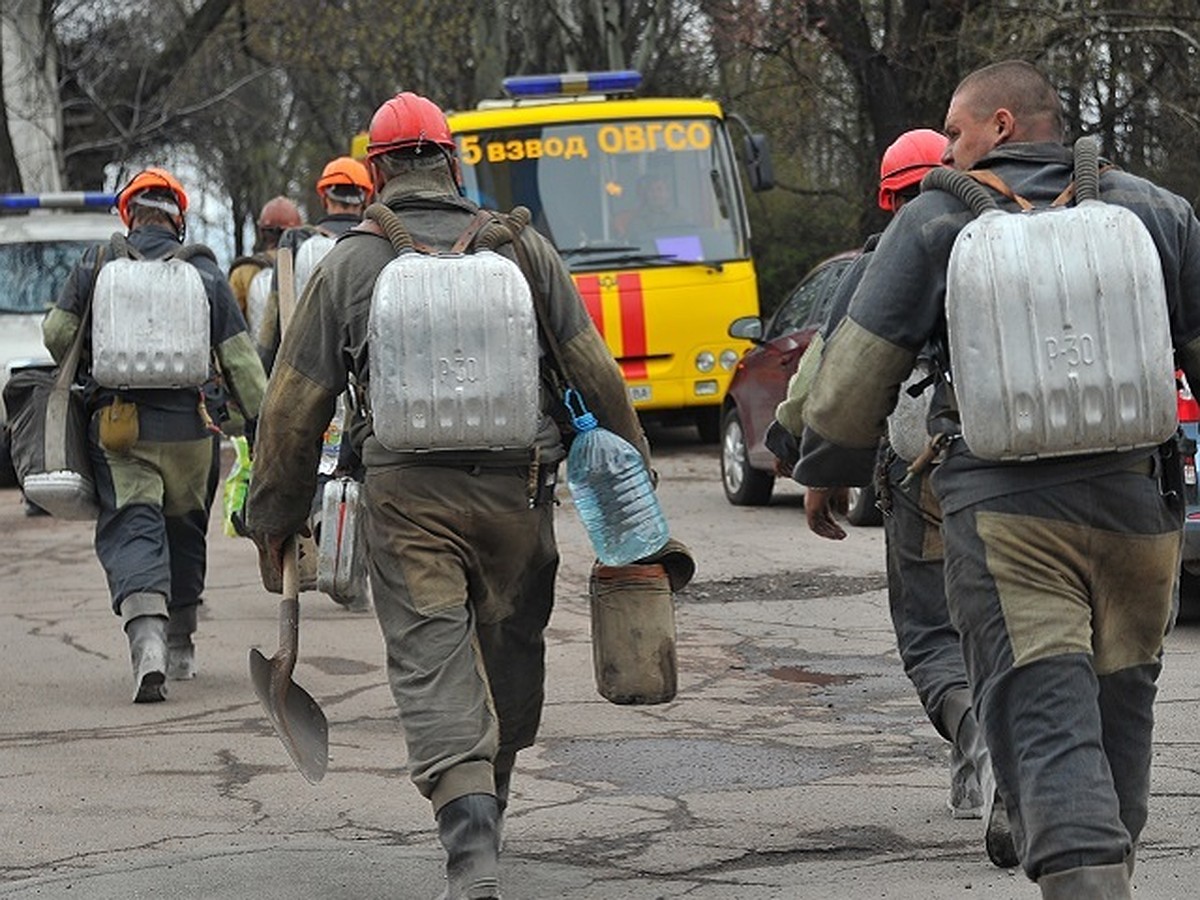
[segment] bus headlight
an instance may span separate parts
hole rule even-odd
[[[702,351],[696,355],[695,364],[698,371],[705,373],[712,371],[716,364],[716,360],[712,352],[708,351]]]
[[[739,358],[737,352],[731,349],[726,349],[721,352],[719,359],[720,366],[726,371],[732,371],[736,365]]]

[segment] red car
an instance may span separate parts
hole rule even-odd
[[[774,419],[776,406],[786,397],[787,384],[815,333],[824,325],[835,289],[859,251],[847,251],[826,259],[809,271],[765,324],[759,317],[743,317],[730,324],[729,335],[750,340],[757,344],[737,363],[721,412],[721,474],[726,498],[734,505],[765,505],[770,501],[775,481],[775,457],[764,444],[765,431]],[[879,524],[881,519],[871,487],[852,491],[849,520],[856,525]]]

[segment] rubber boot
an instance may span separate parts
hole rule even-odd
[[[1133,900],[1128,868],[1125,862],[1107,865],[1074,868],[1042,876],[1037,881],[1043,900],[1110,900]]]
[[[166,699],[167,637],[167,617],[163,615],[144,615],[131,618],[124,625],[129,642],[135,689],[132,702],[138,703],[162,701]]]
[[[985,779],[985,806],[984,811],[985,833],[985,850],[990,861],[997,867],[1008,869],[1017,867],[1021,862],[1016,850],[1006,806],[995,785],[994,777],[989,763]]]
[[[950,814],[956,818],[983,818],[984,801],[983,796],[983,787],[979,785],[979,770],[970,753],[961,743],[962,732],[967,731],[967,719],[971,719],[973,729],[978,731],[978,726],[973,725],[974,720],[969,713],[959,729],[959,739],[950,745],[950,796],[946,803],[950,810]]]
[[[951,808],[956,818],[983,818],[985,825],[985,849],[991,862],[999,868],[1013,868],[1019,865],[1019,858],[1016,851],[1005,805],[997,790],[989,753],[983,733],[972,710],[968,710],[960,721],[956,736],[955,747],[967,762],[980,803],[978,815],[959,815],[952,804],[955,796],[952,769],[952,781]],[[952,752],[952,764],[955,757]]]
[[[439,838],[447,853],[447,887],[441,900],[496,900],[500,898],[498,872],[500,811],[496,796],[489,794],[468,794],[447,803],[437,814]]]
[[[167,677],[172,680],[189,680],[195,677],[196,672],[195,659],[195,650],[192,638],[197,626],[198,605],[170,609],[167,631]]]

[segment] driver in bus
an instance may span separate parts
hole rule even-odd
[[[651,234],[679,224],[679,214],[672,187],[668,177],[660,172],[653,171],[642,175],[638,182],[637,205],[616,216],[614,225],[616,233],[623,238],[635,239],[641,234]]]

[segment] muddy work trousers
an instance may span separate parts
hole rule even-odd
[[[210,438],[173,442],[137,442],[125,453],[113,453],[98,446],[93,420],[89,449],[99,496],[100,513],[96,524],[94,544],[97,556],[106,574],[114,612],[119,614],[122,601],[132,594],[149,593],[164,595],[171,610],[200,603],[206,575],[206,538],[215,442]]]
[[[499,469],[429,466],[368,467],[365,484],[366,531],[374,605],[385,640],[389,681],[404,730],[412,782],[437,810],[452,800],[471,793],[494,793],[497,772],[505,779],[517,751],[535,742],[544,698],[544,630],[550,617],[558,561],[551,504],[531,506],[528,468]]]
[[[971,705],[970,690],[958,632],[951,621],[945,594],[943,543],[940,528],[941,512],[927,476],[923,474],[903,485],[909,464],[885,448],[884,492],[890,508],[884,519],[889,608],[903,665],[932,724],[944,738],[953,742],[963,717]]]
[[[990,499],[945,516],[946,580],[952,618],[960,631],[978,719],[983,726],[999,788],[1010,816],[1016,849],[1030,879],[1071,868],[1121,863],[1130,854],[1147,819],[1154,701],[1162,647],[1179,562],[1181,514],[1177,505],[1162,498],[1157,478],[1134,471],[1124,471]]]

